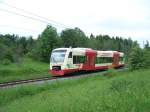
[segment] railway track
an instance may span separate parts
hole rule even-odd
[[[34,83],[38,83],[47,81],[51,82],[49,81],[61,80],[70,79],[84,77],[95,74],[96,73],[89,73],[87,74],[73,75],[58,77],[47,77],[32,79],[23,80],[19,80],[8,82],[0,83],[0,89],[5,88],[9,88],[14,87],[18,85],[29,84]]]
[[[0,83],[0,90],[2,88],[15,87],[15,86],[25,84],[32,83],[49,81],[60,80],[70,79],[84,77],[96,75],[98,73],[102,74],[101,75],[107,72],[108,71],[99,71],[101,72],[96,72],[86,73],[82,73],[78,75],[72,75],[60,77],[47,77],[39,78],[31,79],[23,80],[19,80],[8,82]],[[126,68],[122,68],[124,69],[118,69],[118,71],[126,70]]]
[[[55,77],[49,78],[51,77],[44,77],[42,78],[29,79],[25,80],[19,80],[8,82],[0,83],[0,88],[5,88],[11,86],[9,87],[21,84],[30,83],[42,81],[50,80],[57,79]]]

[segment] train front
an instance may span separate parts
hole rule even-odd
[[[66,48],[57,48],[59,49],[54,49],[51,54],[50,63],[50,70],[49,71],[52,76],[59,76],[64,75],[65,61],[66,56],[68,49]]]

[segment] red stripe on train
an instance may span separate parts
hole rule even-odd
[[[79,71],[79,69],[67,69],[63,70],[49,70],[49,74],[50,73],[54,76],[62,76],[66,74],[73,73]]]
[[[92,69],[84,69],[86,68],[82,69],[78,70],[80,69],[72,69],[58,70],[49,70],[49,73],[53,75],[54,76],[63,76],[63,75],[72,73],[82,71],[88,71],[101,70],[105,70],[109,68],[119,68],[124,66],[124,64],[119,64],[121,65],[113,66],[114,67],[108,66],[99,66],[95,67]]]

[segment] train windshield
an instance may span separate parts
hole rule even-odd
[[[66,52],[66,50],[56,50],[52,52],[51,57],[51,63],[63,63],[64,61],[65,56]]]

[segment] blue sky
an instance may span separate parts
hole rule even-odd
[[[13,11],[29,16],[33,16],[34,15],[29,15],[8,6],[3,3],[5,3],[9,4],[9,5],[17,7],[36,14],[38,15],[49,19],[63,24],[70,27],[78,27],[81,29],[88,35],[91,33],[96,34],[94,35],[101,34],[107,34],[111,36],[119,36],[126,37],[126,38],[130,37],[134,40],[139,40],[137,41],[141,44],[146,40],[150,41],[150,1],[148,0],[0,0],[0,34],[1,33],[5,34],[6,33],[13,33],[26,36],[28,35],[32,35],[35,39],[39,33],[40,34],[47,24],[37,21],[12,14],[5,12],[1,10],[2,9]],[[60,31],[65,28],[58,25],[54,25],[58,30],[59,33]]]

